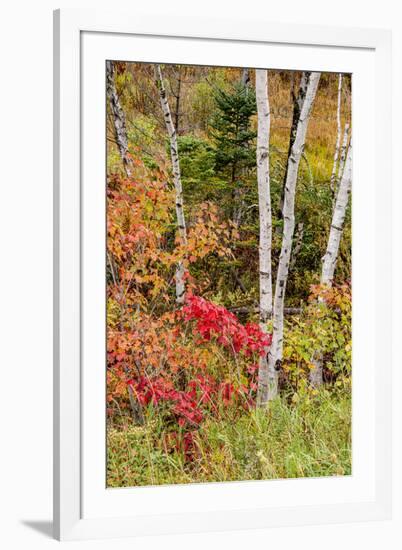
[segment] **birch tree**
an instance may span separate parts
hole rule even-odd
[[[339,163],[338,172],[338,180],[340,180],[341,179],[343,175],[346,158],[348,146],[349,131],[350,129],[349,123],[345,123],[343,139],[342,143]]]
[[[289,266],[289,270],[292,271],[296,264],[297,258],[302,248],[303,243],[304,231],[304,222],[299,222],[295,232],[294,239],[294,243]]]
[[[257,69],[255,73],[256,98],[258,123],[257,136],[257,147],[256,151],[257,161],[258,196],[259,208],[259,288],[260,294],[259,313],[261,330],[267,333],[267,322],[272,314],[272,281],[271,258],[272,234],[272,221],[270,191],[269,158],[270,110],[268,96],[268,71]],[[267,358],[268,347],[265,356],[260,358],[259,369],[258,394],[257,401],[259,405],[266,403],[269,387],[268,364]]]
[[[165,88],[164,86],[162,73],[160,65],[155,65],[155,76],[156,82],[159,92],[161,106],[170,143],[170,151],[173,175],[175,191],[175,204],[178,228],[181,244],[187,245],[187,235],[185,218],[183,204],[183,196],[178,148],[177,137],[175,127],[173,122]],[[184,265],[181,261],[177,264],[175,277],[176,287],[176,303],[181,306],[184,302],[185,292],[185,281],[184,277],[185,273]]]
[[[247,68],[243,68],[242,73],[241,82],[243,86],[247,89],[248,89],[250,82],[250,78],[249,69]]]
[[[336,116],[337,124],[337,132],[335,149],[334,153],[333,166],[330,181],[330,187],[334,198],[335,196],[335,180],[336,182],[338,163],[340,146],[341,134],[341,109],[342,87],[342,73],[339,73],[338,82],[337,114]]]
[[[129,178],[131,174],[132,163],[128,151],[128,141],[127,136],[125,115],[120,103],[115,84],[115,73],[113,61],[106,61],[106,89],[109,100],[113,121],[116,141],[125,172]]]
[[[351,190],[352,174],[352,144],[350,144],[347,152],[344,171],[340,182],[333,214],[327,246],[323,260],[321,278],[321,283],[331,286],[333,281],[337,258],[349,199],[349,195]]]
[[[320,72],[303,73],[301,86],[306,83],[305,94],[295,132],[293,141],[288,158],[285,185],[283,212],[284,223],[281,249],[276,280],[273,310],[273,336],[268,355],[268,383],[267,402],[277,395],[278,371],[282,359],[284,319],[284,304],[289,265],[292,249],[292,243],[295,223],[294,206],[299,165],[303,152],[309,120],[320,78]]]
[[[321,277],[321,284],[332,286],[340,242],[343,230],[351,187],[352,177],[352,145],[350,144],[347,151],[345,163],[337,193],[336,201],[332,218],[326,252],[323,258]],[[322,385],[323,381],[323,355],[321,350],[316,350],[311,360],[313,367],[310,371],[309,376],[310,383],[312,387],[318,387]],[[345,129],[345,136],[348,132],[348,125]]]
[[[174,98],[174,112],[172,113],[172,117],[174,121],[174,126],[176,133],[176,135],[180,135],[180,131],[179,128],[180,124],[180,120],[182,116],[181,110],[182,88],[182,80],[183,82],[182,73],[183,70],[185,74],[186,68],[180,65],[173,70],[174,76],[176,83],[176,88],[170,84],[170,91]]]
[[[293,100],[293,111],[288,151],[288,159],[289,159],[295,139],[299,120],[304,101],[306,96],[310,72],[303,72],[301,76],[297,97],[294,93],[294,81],[291,82],[291,96]],[[288,162],[285,170],[284,183],[282,190],[278,213],[278,218],[283,219],[283,212],[285,192],[285,188],[289,164]],[[281,233],[279,224],[277,227],[277,232]],[[294,79],[293,72],[291,77]]]

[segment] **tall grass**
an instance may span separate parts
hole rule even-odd
[[[167,443],[168,437],[162,424],[150,415],[144,427],[127,426],[108,429],[108,487],[120,487],[217,481],[253,480],[346,475],[351,474],[351,392],[343,388],[338,390],[307,391],[294,395],[290,402],[284,397],[278,398],[266,409],[250,410],[235,420],[218,421],[206,420],[195,434],[193,455],[190,461],[183,451]]]

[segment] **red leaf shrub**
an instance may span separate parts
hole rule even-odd
[[[178,434],[176,443],[183,450],[186,460],[191,458],[194,447],[194,433],[207,416],[220,417],[223,408],[233,407],[233,415],[253,405],[257,387],[258,357],[264,354],[271,341],[271,335],[264,334],[257,323],[241,324],[235,315],[224,308],[195,295],[189,295],[181,311],[161,317],[157,320],[142,316],[140,322],[129,331],[111,331],[108,338],[109,389],[121,399],[129,386],[142,409],[150,406],[157,408],[170,432]],[[218,356],[218,365],[213,372],[209,369]],[[189,336],[187,328],[192,329]]]
[[[266,353],[266,348],[271,344],[272,336],[264,334],[257,323],[247,323],[245,326],[240,323],[235,315],[222,306],[216,305],[208,301],[201,297],[191,295],[186,298],[186,303],[182,310],[185,321],[195,321],[195,328],[194,335],[199,334],[205,342],[215,338],[218,344],[230,349],[236,354],[241,353],[249,357],[254,351],[262,356]]]

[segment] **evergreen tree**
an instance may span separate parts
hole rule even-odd
[[[211,121],[210,130],[214,145],[216,171],[227,179],[230,184],[231,192],[231,200],[233,204],[233,218],[237,225],[240,225],[242,207],[245,197],[248,177],[250,170],[255,168],[255,159],[256,153],[255,144],[256,132],[251,125],[251,119],[256,113],[256,103],[254,90],[248,86],[238,82],[228,91],[220,89],[215,91],[214,98],[217,109]]]
[[[255,91],[238,82],[231,91],[216,90],[214,97],[217,110],[211,122],[211,132],[214,142],[216,154],[216,167],[218,171],[228,171],[231,176],[231,181],[234,182],[244,168],[249,168],[255,164],[255,145],[256,131],[251,128],[250,120],[256,113]]]

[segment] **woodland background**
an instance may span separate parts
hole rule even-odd
[[[351,320],[351,227],[349,194],[351,182],[351,79],[348,75],[107,62],[108,220],[107,282],[108,289],[108,483],[113,486],[350,474]]]

